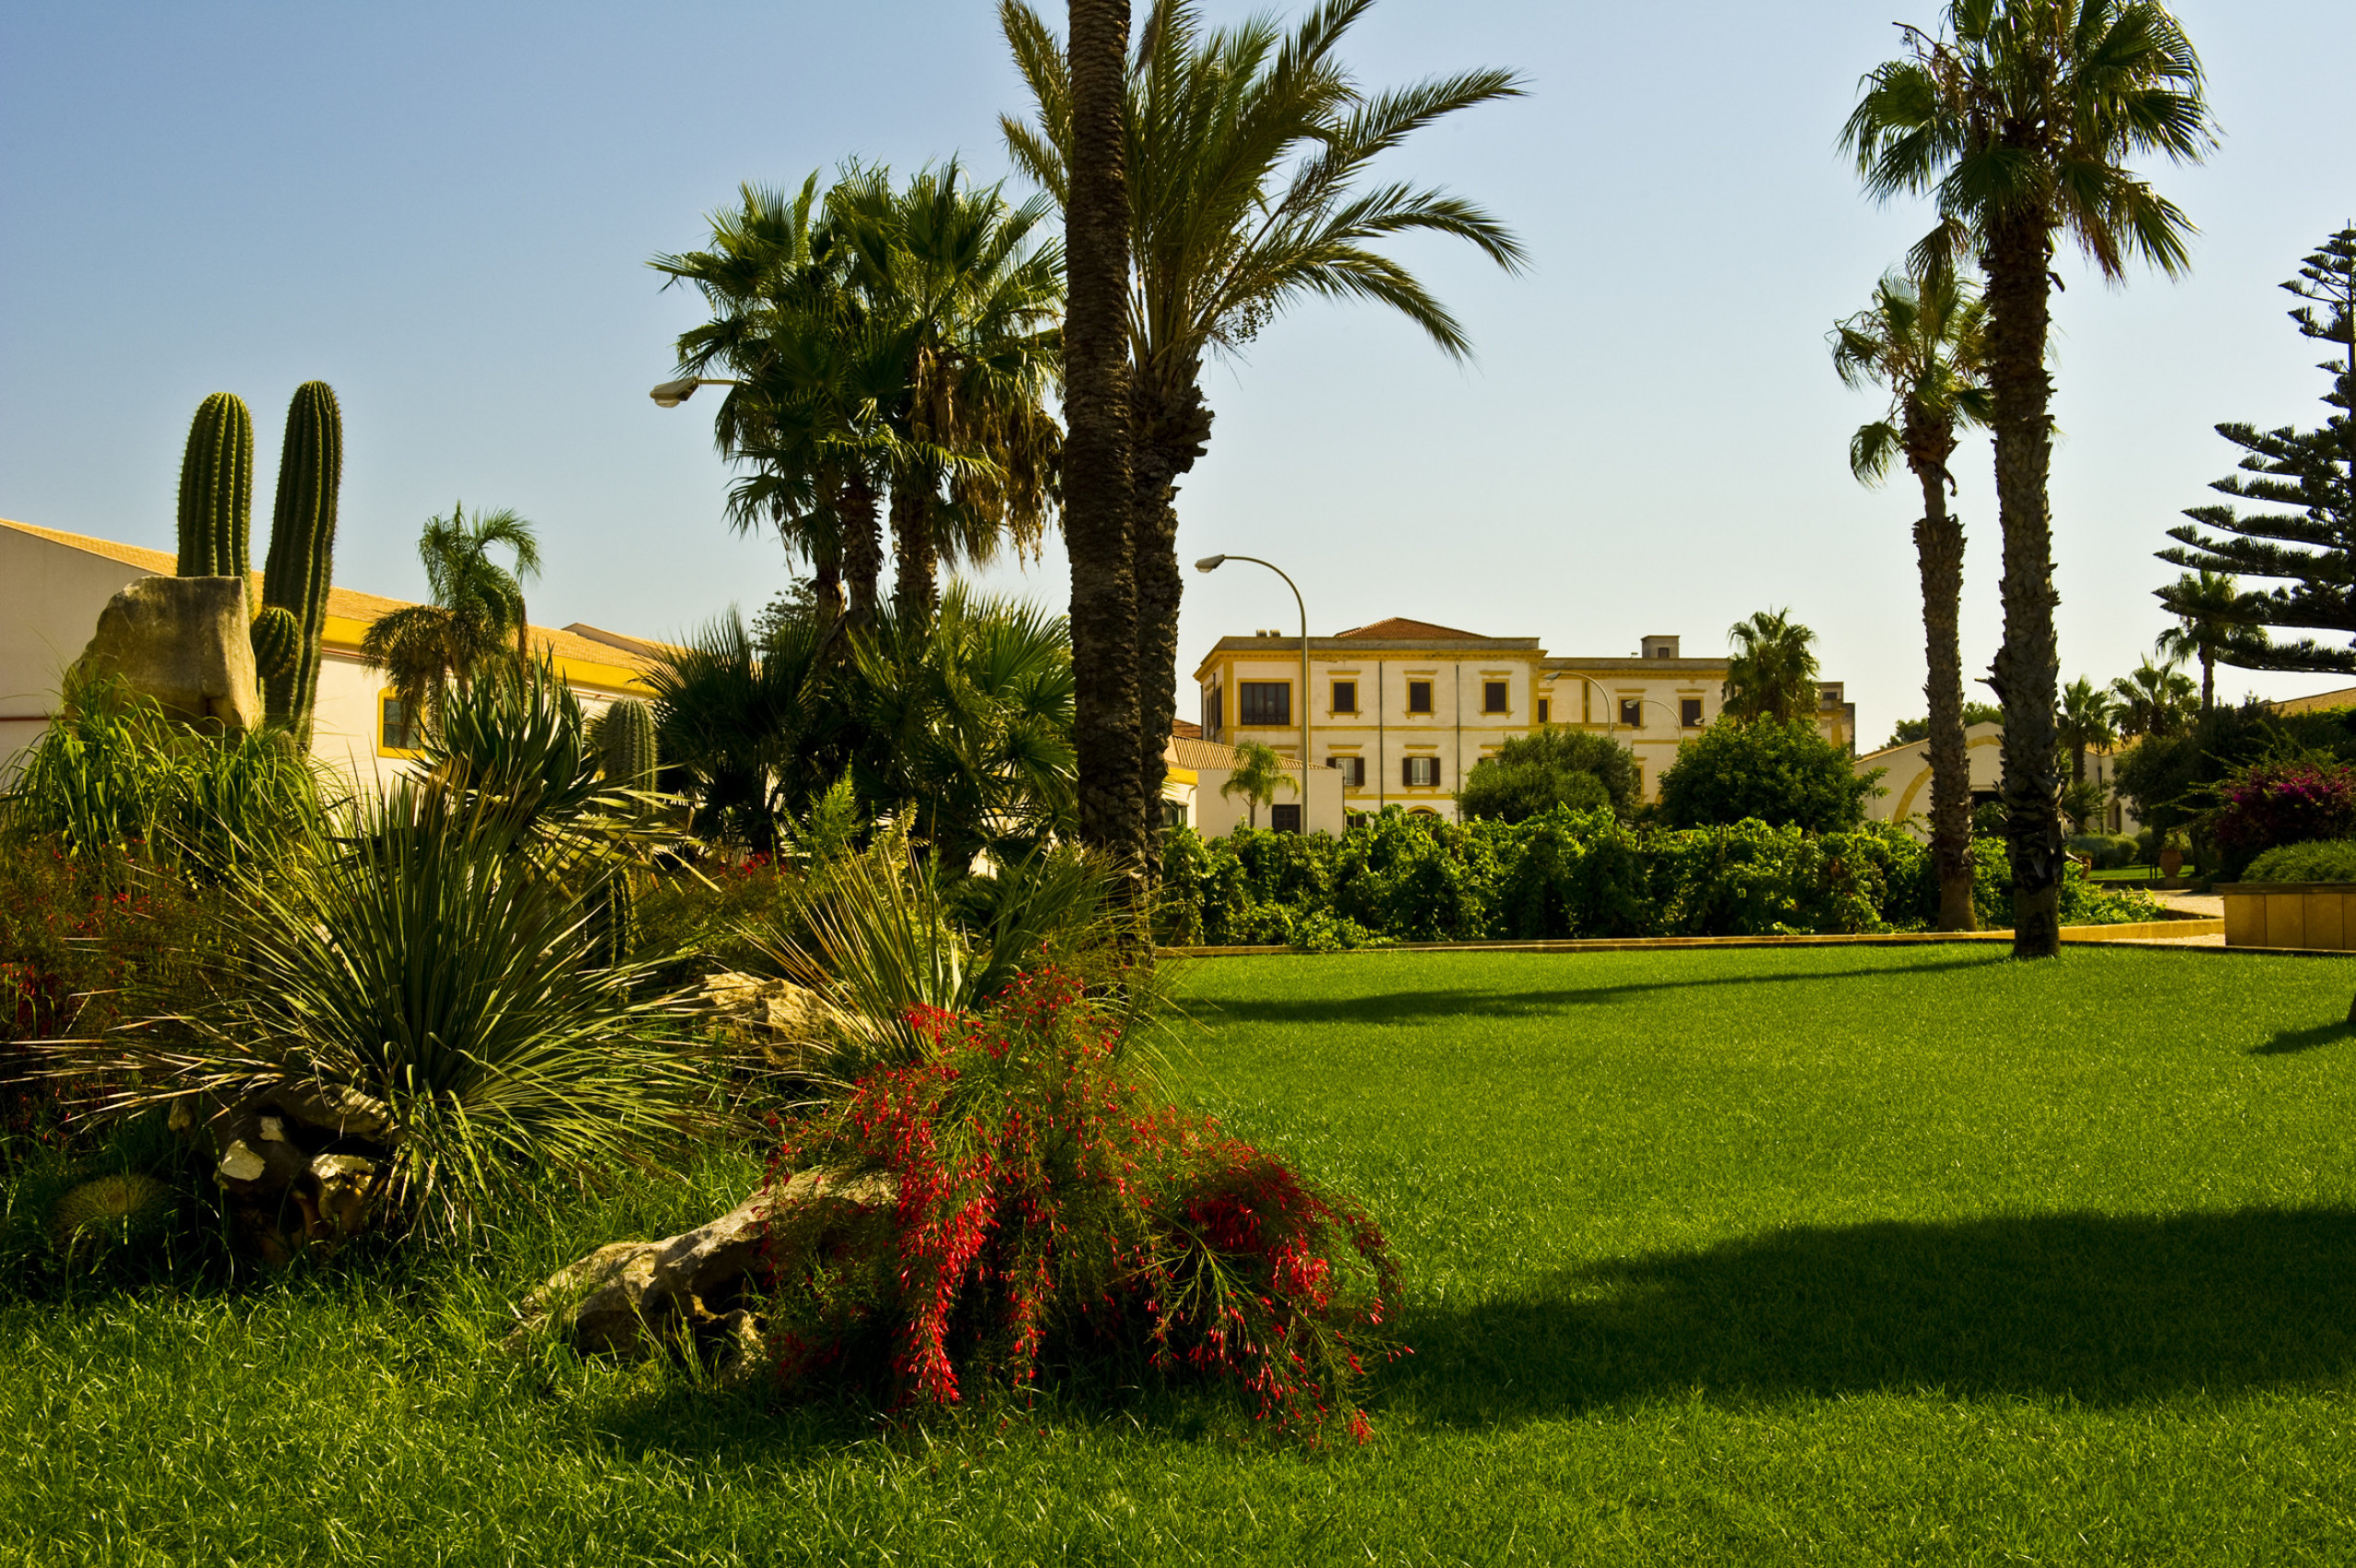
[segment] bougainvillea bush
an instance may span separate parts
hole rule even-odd
[[[2356,831],[2356,767],[2327,757],[2304,756],[2262,760],[2235,770],[2214,788],[2217,805],[2211,820],[2211,832],[2235,869],[2263,851],[2278,846],[2346,837]]]
[[[934,1046],[924,1062],[870,1072],[834,1110],[784,1132],[771,1182],[808,1170],[886,1177],[897,1199],[867,1228],[817,1248],[782,1218],[770,1237],[769,1343],[787,1390],[804,1394],[848,1382],[882,1392],[903,1411],[1024,1394],[1060,1368],[1137,1362],[1169,1378],[1207,1380],[1239,1389],[1256,1420],[1316,1441],[1337,1429],[1363,1441],[1369,1429],[1355,1395],[1369,1361],[1393,1353],[1381,1335],[1399,1279],[1381,1231],[1359,1208],[1203,1118],[1161,1102],[1124,1061],[1117,1030],[1067,974],[1025,974],[983,1017],[935,1011],[912,1020]]]

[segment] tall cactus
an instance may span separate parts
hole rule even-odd
[[[313,380],[297,388],[290,406],[279,473],[263,591],[264,604],[287,609],[298,621],[303,637],[291,668],[264,680],[265,709],[268,720],[285,726],[307,750],[317,692],[321,641],[329,587],[341,466],[341,422],[336,396],[326,383]]]
[[[203,400],[193,417],[185,449],[179,490],[177,576],[247,576],[253,473],[253,424],[248,406],[233,393],[215,392]]]
[[[595,728],[595,737],[606,781],[614,788],[641,790],[653,789],[658,758],[655,727],[652,711],[644,702],[625,698],[613,702],[599,718]]]
[[[655,725],[652,711],[644,702],[625,698],[612,702],[595,721],[593,735],[608,788],[651,792],[654,786],[658,762]],[[625,864],[615,869],[591,926],[597,963],[609,968],[628,961],[638,941],[636,872]]]

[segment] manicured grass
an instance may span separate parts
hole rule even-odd
[[[502,1355],[501,1302],[585,1243],[704,1217],[750,1173],[737,1163],[513,1236],[473,1270],[446,1268],[406,1287],[348,1273],[218,1296],[31,1304],[0,1313],[0,1552],[22,1562],[2252,1562],[2345,1561],[2356,1534],[2356,1036],[2342,1025],[2356,963],[2078,949],[2044,964],[1932,947],[1587,954],[1376,954],[1205,962],[1186,979],[1192,1023],[1170,1066],[1183,1089],[1371,1203],[1407,1262],[1406,1358],[1380,1378],[1371,1447],[1312,1455],[1235,1437],[1230,1412],[1195,1397],[1052,1401],[1028,1417],[892,1435],[850,1411],[781,1412],[695,1390],[677,1374]]]

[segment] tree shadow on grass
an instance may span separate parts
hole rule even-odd
[[[2101,1407],[2131,1404],[2193,1390],[2225,1395],[2253,1389],[2344,1383],[2356,1369],[2356,1212],[2256,1210],[2167,1217],[2071,1214],[1937,1224],[1892,1223],[1795,1229],[1692,1252],[1664,1253],[1564,1272],[1514,1299],[1404,1314],[1400,1333],[1417,1352],[1384,1379],[1390,1393],[1441,1425],[1509,1425],[1641,1399],[1703,1394],[1726,1404],[1883,1392],[2066,1397]]]
[[[2294,1055],[2347,1039],[2356,1038],[2356,1026],[2342,1020],[2302,1029],[2282,1031],[2251,1049],[2248,1054],[2254,1055]]]
[[[1650,993],[1725,986],[1903,978],[1928,973],[1981,967],[2009,962],[2009,954],[1992,954],[1893,968],[1862,968],[1833,971],[1736,974],[1544,990],[1462,987],[1390,992],[1353,997],[1188,998],[1188,1008],[1200,1020],[1290,1024],[1343,1022],[1406,1024],[1449,1019],[1535,1016],[1573,1007],[1600,1005]]]

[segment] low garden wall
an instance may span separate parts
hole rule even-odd
[[[2212,891],[2223,897],[2225,939],[2227,947],[2298,949],[2339,951],[2356,951],[2356,882],[2241,882],[2217,884]]]

